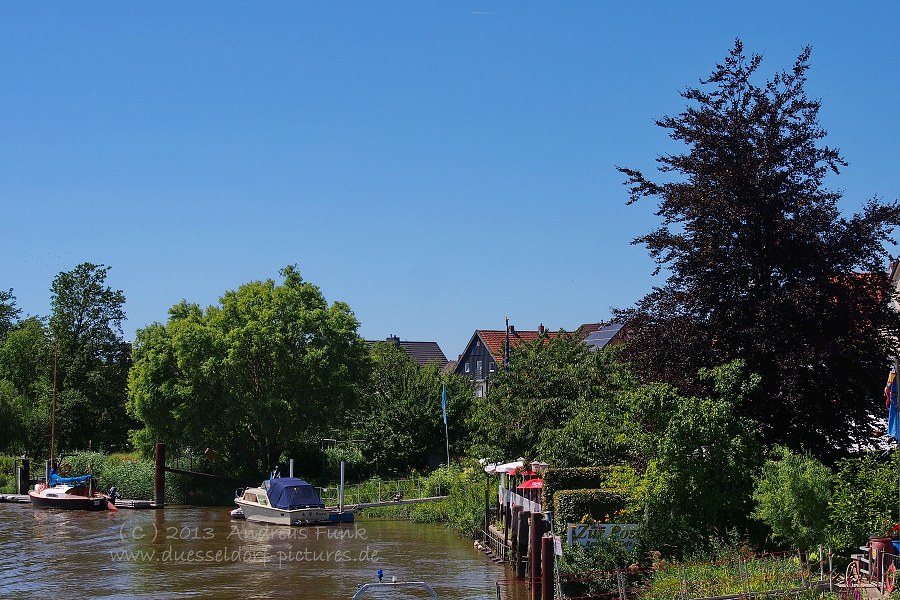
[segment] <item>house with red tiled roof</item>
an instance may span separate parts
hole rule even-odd
[[[490,377],[503,366],[506,350],[507,330],[476,330],[463,352],[459,357],[452,372],[472,380],[475,385],[475,394],[479,397],[484,397],[490,384]],[[614,345],[623,342],[625,329],[620,323],[600,323],[582,324],[575,332],[591,349],[598,351],[609,345]],[[514,349],[520,344],[533,341],[540,336],[545,336],[548,340],[559,333],[547,331],[541,323],[537,330],[521,331],[510,325],[508,328],[510,349]]]
[[[514,349],[520,344],[532,341],[541,336],[553,337],[558,334],[546,330],[542,323],[537,330],[529,331],[517,330],[513,325],[509,325],[507,330],[476,330],[465,349],[460,355],[454,372],[472,380],[475,384],[475,394],[479,397],[486,396],[491,375],[504,365],[504,357],[506,353],[507,333],[510,349]]]

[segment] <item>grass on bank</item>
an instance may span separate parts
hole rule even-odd
[[[72,475],[92,473],[97,481],[100,490],[106,491],[113,486],[117,488],[119,496],[125,498],[151,500],[154,496],[155,467],[153,461],[142,460],[135,454],[106,454],[98,452],[80,452],[60,457],[61,461],[70,465]],[[228,505],[232,503],[234,495],[234,486],[232,482],[217,482],[190,478],[180,474],[168,473],[166,477],[166,495],[165,502],[169,504]],[[15,457],[0,456],[0,493],[16,493]],[[43,478],[43,462],[31,461],[31,479]]]

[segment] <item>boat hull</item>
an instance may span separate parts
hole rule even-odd
[[[40,508],[71,510],[94,510],[99,511],[108,509],[109,499],[105,496],[97,495],[90,497],[65,494],[43,494],[29,491],[29,496],[33,506]]]
[[[330,512],[324,508],[280,509],[269,506],[264,506],[258,503],[250,502],[240,499],[234,500],[240,508],[246,520],[252,522],[292,526],[311,525],[330,522]]]

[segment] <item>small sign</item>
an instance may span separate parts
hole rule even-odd
[[[554,554],[558,557],[562,557],[563,553],[561,541],[561,537],[553,533],[554,550]]]
[[[584,546],[589,546],[601,541],[618,540],[624,549],[630,551],[634,549],[639,525],[632,524],[570,523],[567,528],[568,532],[567,540],[569,545],[578,544]]]

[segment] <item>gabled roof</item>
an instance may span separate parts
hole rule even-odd
[[[446,367],[448,360],[436,342],[427,342],[401,341],[397,336],[390,336],[384,341],[392,342],[405,351],[407,355],[421,366],[424,366],[429,363],[435,363],[441,368]],[[366,342],[370,349],[379,341],[366,340]]]
[[[591,334],[599,330],[607,324],[603,322],[599,322],[597,323],[587,323],[580,325],[578,329],[576,330],[582,340],[586,338]]]
[[[485,346],[498,364],[503,364],[504,349],[506,342],[506,330],[476,330],[476,336],[480,337]],[[545,331],[523,331],[517,330],[510,326],[509,337],[510,348],[513,349],[523,343],[531,342],[543,334],[549,338],[557,337],[557,333]]]

